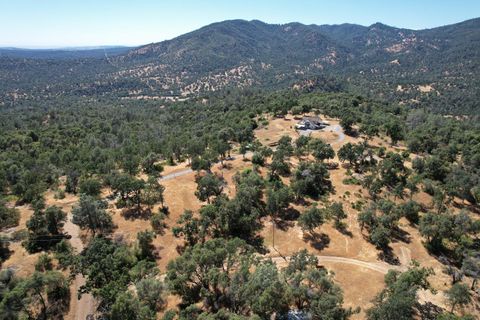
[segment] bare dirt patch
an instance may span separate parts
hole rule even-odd
[[[269,118],[269,123],[267,126],[261,127],[255,131],[255,135],[262,144],[267,145],[277,142],[283,135],[287,135],[295,139],[299,136],[295,129],[295,125],[298,121],[293,118],[293,117],[288,115],[284,118]]]
[[[428,85],[420,85],[417,87],[419,91],[423,93],[427,93],[431,92],[435,90],[432,86],[433,85],[426,84]]]

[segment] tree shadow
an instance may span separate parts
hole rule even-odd
[[[347,162],[343,162],[341,165],[342,168],[345,169],[349,169],[353,168],[353,165]]]
[[[431,208],[429,205],[422,203],[416,202],[419,204],[420,208],[420,212],[424,213],[428,212]]]
[[[325,164],[328,170],[338,170],[339,168],[339,163],[337,162],[326,162]]]
[[[275,227],[283,231],[287,231],[290,228],[294,226],[294,221],[296,221],[300,215],[299,211],[293,208],[288,208],[282,213],[280,217],[276,217],[273,222],[275,225]]]
[[[308,233],[304,234],[304,240],[308,242],[314,248],[320,251],[328,247],[330,242],[330,238],[327,234],[321,233],[319,234],[315,232],[310,232],[312,233]]]
[[[9,248],[5,246],[1,246],[3,247],[0,247],[0,267],[1,267],[4,261],[8,260],[10,256],[14,253],[14,251],[9,249]]]
[[[275,227],[283,231],[287,231],[290,228],[294,226],[294,222],[293,221],[283,220],[280,219],[275,222]]]
[[[22,246],[30,253],[36,253],[42,251],[47,251],[52,249],[56,245],[64,239],[70,239],[72,235],[61,233],[53,235],[51,234],[43,234],[39,235],[31,234],[22,242]]]
[[[121,214],[126,220],[134,220],[138,219],[147,220],[151,217],[152,213],[151,209],[146,208],[148,209],[128,208],[130,209],[124,209]]]
[[[159,211],[165,215],[165,216],[169,216],[170,213],[169,208],[168,206],[162,205],[164,206],[160,207]]]
[[[282,216],[282,219],[288,221],[296,221],[300,215],[300,212],[294,208],[288,207],[284,212]]]
[[[459,203],[455,201],[452,201],[452,205],[456,208],[460,210],[464,209],[477,214],[480,214],[480,208],[478,205],[474,205],[465,203]]]
[[[258,253],[262,254],[266,254],[269,252],[268,251],[264,244],[264,238],[258,235],[256,235],[245,240],[247,243],[248,244],[252,246]]]
[[[411,243],[411,237],[409,233],[399,228],[396,228],[393,233],[393,236],[394,240],[400,241],[405,243],[407,244]]]
[[[299,197],[301,198],[295,199],[294,203],[297,205],[306,207],[311,205],[312,203],[312,202],[307,200],[307,199],[303,197]]]
[[[416,309],[417,309],[421,319],[424,320],[436,320],[440,314],[444,312],[444,309],[436,305],[431,302],[427,302],[424,304],[417,303],[416,305]]]
[[[168,224],[164,222],[163,222],[161,226],[161,228],[152,230],[154,231],[156,235],[163,236],[166,234],[166,230],[170,229],[169,228]]]
[[[429,243],[423,240],[422,243],[426,249],[429,255],[431,256],[444,266],[452,266],[457,268],[461,268],[461,263],[455,250],[444,246],[442,243],[438,247],[433,244]],[[477,251],[480,247],[480,239],[474,239],[471,248],[476,248]]]
[[[108,195],[104,198],[108,201],[113,201],[117,200],[117,197],[115,193],[113,193]]]
[[[161,254],[160,256],[160,251],[165,248],[162,246],[156,247],[156,246],[152,244],[151,247],[151,256],[152,260],[158,260],[162,259]]]
[[[332,181],[329,181],[330,183],[327,193],[326,191],[325,194],[320,195],[323,196],[328,196],[329,193],[333,195],[337,194],[336,193],[336,189],[331,182]]]
[[[394,265],[400,265],[400,261],[398,257],[394,255],[392,248],[390,247],[386,247],[388,248],[383,248],[381,252],[378,253],[378,258],[383,261],[389,264]]]
[[[460,267],[461,269],[461,264],[457,257],[455,253],[455,251],[444,248],[440,250],[433,250],[427,246],[426,247],[426,248],[429,254],[442,265],[447,268],[450,267],[459,269]]]
[[[231,163],[224,162],[222,166],[221,164],[221,168],[227,170],[231,170],[233,167]]]
[[[185,252],[187,245],[186,243],[182,244],[177,244],[175,248],[176,252],[180,255],[181,255]]]
[[[353,236],[352,232],[348,230],[345,223],[341,222],[338,226],[335,227],[337,231],[338,231],[344,235],[349,237],[352,238],[353,238]]]
[[[344,130],[345,135],[356,138],[357,136],[358,138],[359,134],[358,130],[357,130],[353,128],[352,128],[348,130]]]

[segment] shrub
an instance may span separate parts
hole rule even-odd
[[[260,153],[256,152],[255,152],[252,157],[252,163],[256,165],[263,166],[265,162],[264,158]]]
[[[52,259],[48,254],[44,253],[39,256],[37,261],[35,265],[35,270],[38,271],[43,272],[47,271],[52,270],[53,266],[52,263]]]
[[[161,234],[163,233],[165,228],[166,228],[166,225],[164,221],[166,217],[164,213],[162,212],[161,212],[153,214],[150,218],[150,221],[152,228],[157,234]]]

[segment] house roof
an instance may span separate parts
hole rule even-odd
[[[321,121],[320,117],[316,117],[306,116],[302,118],[304,119],[302,120],[307,120],[311,122],[321,122]]]

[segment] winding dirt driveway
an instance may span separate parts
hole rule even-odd
[[[190,168],[186,168],[163,176],[159,178],[159,181],[164,181],[173,179],[177,177],[185,175],[193,172],[194,171]]]
[[[69,319],[82,320],[87,319],[89,315],[95,314],[95,308],[94,304],[95,300],[91,294],[83,294],[80,299],[75,301],[74,304],[75,308],[71,308],[68,317]],[[66,222],[64,226],[64,230],[71,236],[70,242],[74,249],[79,253],[85,248],[79,236],[79,227],[72,223],[72,215],[73,214],[69,213]],[[77,274],[74,283],[75,294],[70,300],[76,299],[76,294],[81,286],[85,284],[85,279],[82,274]]]
[[[338,134],[338,139],[331,144],[337,144],[343,142],[345,138],[345,135],[343,130],[341,126],[337,124],[338,125],[330,125],[323,129],[326,131],[332,131]]]
[[[385,274],[390,270],[405,271],[407,268],[404,266],[398,266],[390,265],[386,263],[382,262],[368,262],[351,258],[341,257],[337,256],[333,256],[317,255],[316,257],[319,263],[329,263],[327,262],[336,263],[341,263],[353,265],[361,267],[375,271]],[[271,257],[272,261],[280,265],[284,263],[286,264],[290,258],[290,256],[285,257],[281,257],[277,256],[278,257]]]

